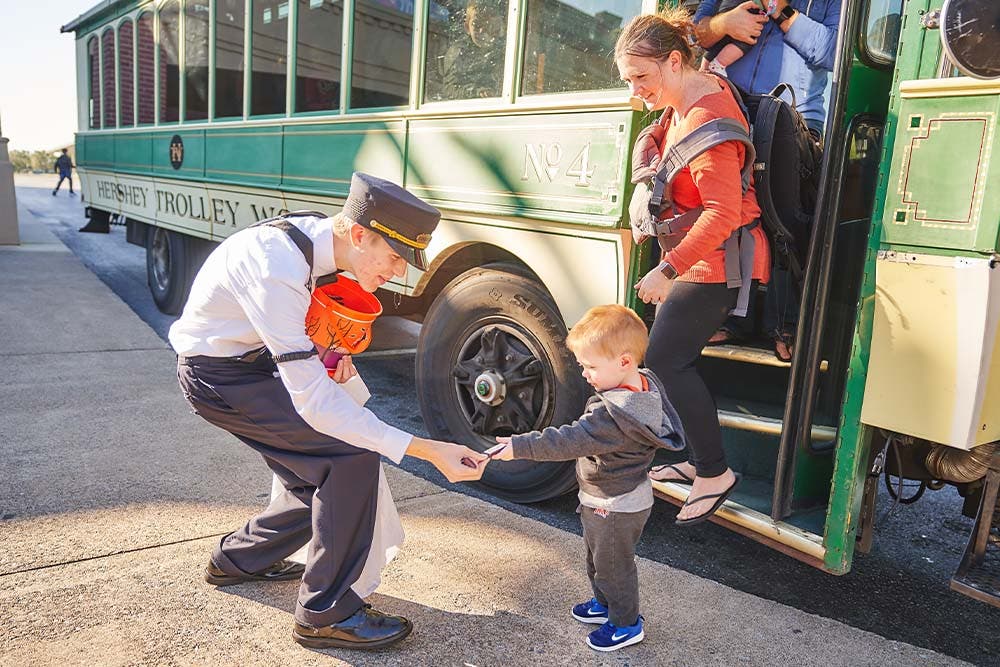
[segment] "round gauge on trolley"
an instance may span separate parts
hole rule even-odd
[[[990,79],[1000,77],[1000,3],[995,0],[945,0],[941,13],[941,33],[944,49],[951,60],[962,73],[975,78]]]

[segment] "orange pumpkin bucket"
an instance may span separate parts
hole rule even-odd
[[[341,355],[333,351],[340,347],[349,354],[356,354],[366,349],[371,341],[373,321],[382,313],[382,306],[374,295],[362,289],[356,281],[339,275],[336,281],[316,288],[312,294],[310,306],[306,315],[306,333],[317,347],[325,366],[329,369],[334,369]]]

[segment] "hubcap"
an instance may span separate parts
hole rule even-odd
[[[476,378],[474,385],[476,398],[485,403],[494,406],[502,403],[506,395],[506,387],[503,376],[491,371],[487,371]]]
[[[471,332],[461,350],[452,374],[458,401],[465,417],[475,432],[486,437],[533,431],[546,425],[551,416],[555,381],[553,370],[541,361],[540,347],[531,335],[515,323],[486,324]]]
[[[160,291],[165,291],[169,285],[170,275],[170,253],[167,233],[164,229],[156,228],[154,234],[152,248],[152,277],[156,287]]]

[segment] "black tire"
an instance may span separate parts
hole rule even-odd
[[[465,272],[447,284],[431,306],[421,329],[416,360],[416,379],[422,416],[432,437],[463,443],[481,452],[495,444],[495,437],[569,423],[581,415],[589,390],[579,374],[575,360],[565,345],[566,328],[554,303],[544,288],[513,265],[495,264]],[[516,461],[489,463],[480,485],[492,494],[517,502],[536,502],[564,494],[575,487],[574,462],[545,463]]]
[[[195,276],[214,245],[209,242],[158,227],[150,227],[146,236],[147,280],[153,300],[161,312],[172,315],[180,313],[186,301]]]

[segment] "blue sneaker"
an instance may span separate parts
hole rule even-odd
[[[644,618],[640,615],[636,624],[631,626],[617,627],[609,621],[604,623],[601,627],[588,634],[587,643],[594,650],[605,652],[613,651],[628,646],[641,642],[644,638]]]
[[[605,624],[608,620],[608,609],[597,601],[595,597],[589,601],[575,605],[572,609],[572,614],[575,619],[583,623],[596,624]]]

